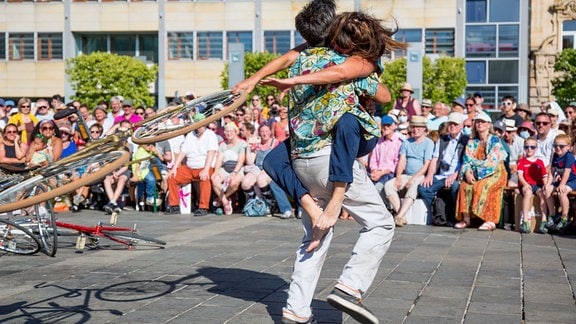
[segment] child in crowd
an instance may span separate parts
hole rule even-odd
[[[28,167],[45,166],[49,164],[50,155],[48,151],[49,150],[43,136],[41,134],[37,134],[33,140],[31,145],[31,149],[27,157]]]
[[[537,232],[545,234],[548,232],[545,226],[547,217],[545,210],[553,210],[553,208],[548,208],[546,199],[543,188],[547,180],[547,170],[542,160],[536,158],[535,154],[537,147],[537,139],[530,137],[525,140],[524,145],[525,155],[518,162],[518,177],[523,198],[522,203],[522,233],[530,233],[530,209],[533,196],[535,194],[540,198],[540,208],[542,212],[542,221]]]
[[[553,230],[560,231],[565,228],[568,223],[569,200],[568,195],[572,190],[576,189],[576,169],[575,158],[572,152],[570,152],[571,144],[571,140],[569,136],[564,134],[560,134],[555,138],[553,146],[554,152],[550,173],[552,176],[548,179],[546,187],[546,196],[549,201],[547,206],[554,206],[552,192],[556,190],[561,208],[561,217],[556,225],[556,220],[553,218],[554,210],[548,210],[549,217],[546,226],[549,230]]]

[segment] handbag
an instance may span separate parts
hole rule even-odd
[[[246,203],[243,209],[243,212],[245,216],[250,217],[257,217],[266,216],[266,215],[268,211],[268,207],[266,203],[262,198],[257,197],[255,198],[249,199]]]

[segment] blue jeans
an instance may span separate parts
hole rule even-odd
[[[276,182],[271,182],[269,185],[270,189],[272,192],[276,201],[278,208],[281,213],[284,213],[288,211],[292,211],[292,207],[287,195],[282,188],[275,183]]]
[[[435,176],[432,183],[430,187],[425,187],[421,185],[418,186],[418,192],[420,196],[424,201],[429,209],[431,210],[433,202],[436,196],[437,192],[444,188],[445,183],[445,179],[438,180]],[[459,188],[459,182],[455,180],[450,189],[454,203],[456,200]]]
[[[150,171],[144,179],[143,181],[139,181],[137,184],[137,197],[139,202],[143,197],[144,195],[144,191],[146,194],[146,198],[153,198],[156,191],[156,180],[152,171]]]
[[[367,141],[362,134],[362,129],[358,120],[353,114],[345,113],[338,121],[334,129],[334,138],[330,155],[329,168],[329,180],[333,182],[340,182],[351,183],[353,179],[352,167],[356,158],[370,153],[378,142],[378,138],[373,138]],[[275,182],[291,196],[299,204],[301,197],[308,192],[293,170],[290,153],[291,150],[289,138],[282,143],[274,148],[265,158],[263,164],[263,168],[272,179]]]

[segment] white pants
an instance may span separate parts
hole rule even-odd
[[[353,166],[353,182],[347,186],[343,207],[361,226],[358,239],[353,248],[351,257],[345,266],[338,283],[365,293],[372,283],[382,260],[390,245],[394,232],[394,221],[384,204],[363,166],[356,162]],[[300,317],[307,318],[311,316],[311,310],[310,306],[327,252],[333,236],[333,229],[323,238],[320,246],[313,253],[306,253],[306,249],[311,241],[312,233],[311,218],[303,212],[302,221],[305,233],[301,244],[297,252],[285,309]],[[320,207],[325,207],[332,195],[333,185],[328,180],[329,155],[310,158],[300,158],[293,161],[294,170],[312,196],[317,199]]]

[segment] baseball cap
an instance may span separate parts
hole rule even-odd
[[[14,107],[15,105],[14,101],[10,100],[6,100],[8,101],[5,101],[4,105],[7,106],[9,106]]]
[[[122,106],[133,106],[133,103],[131,99],[124,99],[122,103]]]
[[[459,125],[463,123],[464,119],[464,115],[462,113],[458,112],[453,112],[449,114],[447,122],[450,123],[454,123]]]
[[[389,115],[385,115],[381,117],[381,124],[384,125],[391,125],[395,123],[394,119],[390,116]]]
[[[480,120],[487,122],[492,123],[492,120],[489,115],[484,112],[481,112],[476,115],[475,119]],[[503,123],[502,124],[503,126]]]
[[[506,130],[506,126],[502,120],[498,120],[493,123],[493,126],[495,130],[499,130],[503,132]]]

